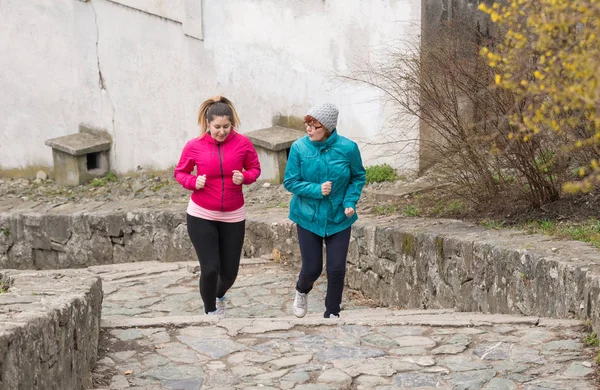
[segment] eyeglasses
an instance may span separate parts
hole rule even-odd
[[[318,126],[317,126],[313,123],[305,123],[305,125],[307,128],[311,128],[315,130],[319,129],[323,127],[322,125]]]

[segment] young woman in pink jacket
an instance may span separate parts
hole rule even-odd
[[[207,100],[200,106],[198,120],[201,130],[200,136],[187,142],[174,173],[176,179],[184,188],[193,191],[187,208],[187,230],[200,262],[200,277],[199,286],[206,313],[212,315],[224,315],[225,311],[224,295],[233,284],[238,273],[245,232],[245,221],[246,215],[241,185],[255,183],[261,172],[257,154],[250,140],[234,129],[241,122],[231,102],[224,97],[219,96]],[[191,175],[195,167],[197,175]]]

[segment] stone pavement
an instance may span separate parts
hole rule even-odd
[[[577,321],[454,312],[450,310],[395,310],[371,307],[358,293],[346,290],[341,320],[322,319],[325,282],[322,278],[309,297],[309,313],[303,320],[293,317],[291,309],[296,272],[271,261],[259,259],[244,259],[238,280],[226,297],[227,315],[223,318],[204,315],[198,292],[198,268],[195,262],[169,263],[148,262],[89,267],[89,271],[102,277],[104,294],[99,361],[94,372],[96,389],[386,389],[396,388],[417,389],[595,389],[593,357],[590,349],[584,349],[582,325]]]

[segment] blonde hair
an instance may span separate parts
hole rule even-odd
[[[234,128],[240,125],[240,121],[238,115],[233,105],[229,99],[219,95],[208,99],[200,105],[198,116],[198,123],[201,128],[201,136],[205,135],[208,129],[208,123],[212,121],[215,116],[227,116]]]

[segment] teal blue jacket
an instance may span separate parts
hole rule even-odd
[[[339,135],[335,129],[325,141],[316,142],[310,141],[308,136],[299,139],[292,144],[286,167],[283,184],[285,188],[293,194],[290,206],[289,218],[303,228],[323,237],[332,235],[348,228],[359,218],[356,213],[350,218],[346,217],[344,209],[350,207],[356,211],[356,204],[361,195],[362,189],[366,181],[366,174],[362,162],[360,152],[356,143]],[[332,189],[329,195],[322,196],[321,184],[327,181],[332,181]]]

